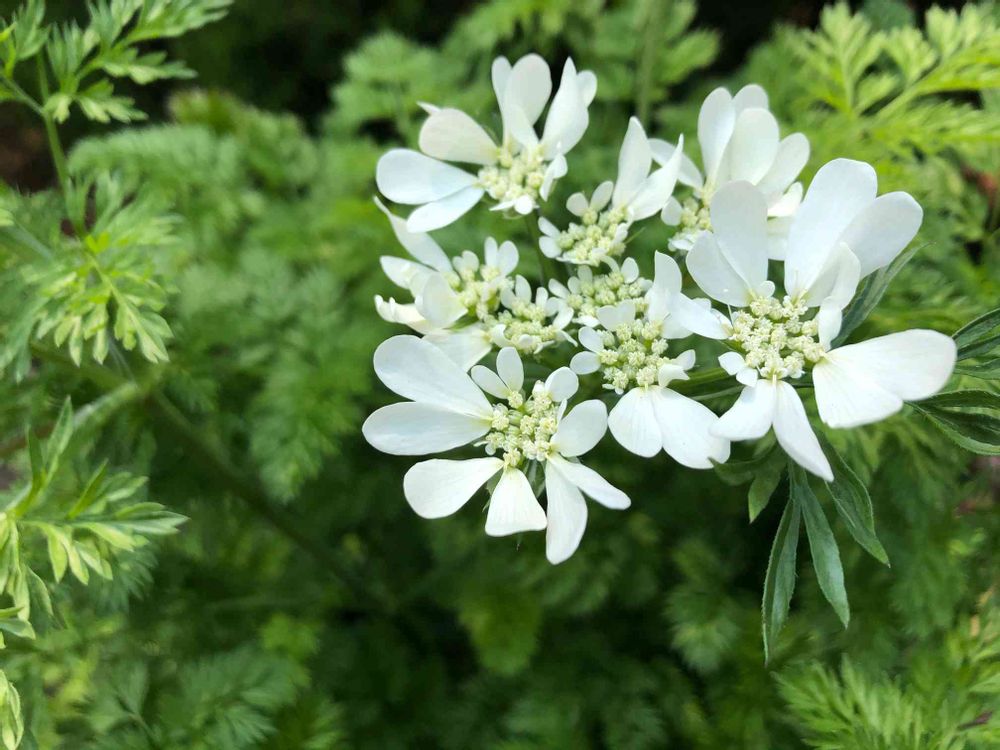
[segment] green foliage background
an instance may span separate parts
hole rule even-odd
[[[658,137],[693,134],[699,103],[714,86],[761,83],[785,132],[805,131],[814,149],[804,179],[835,155],[865,159],[878,169],[881,192],[906,189],[926,208],[916,254],[861,329],[868,336],[919,325],[950,333],[1000,300],[1000,15],[992,4],[916,16],[893,0],[827,7],[816,30],[781,26],[723,81],[705,71],[720,52],[720,35],[695,23],[692,0],[491,0],[462,15],[434,46],[387,31],[362,40],[330,70],[328,107],[311,124],[220,90],[254,91],[238,69],[200,71],[221,88],[201,89],[168,60],[101,63],[115,90],[74,87],[72,65],[44,115],[93,134],[75,142],[58,177],[70,186],[68,207],[57,190],[0,192],[0,450],[5,510],[0,531],[0,629],[6,640],[0,676],[0,748],[22,747],[108,750],[398,748],[835,748],[948,750],[1000,747],[999,464],[953,444],[926,413],[913,408],[884,423],[828,436],[870,489],[890,569],[865,554],[836,522],[853,614],[845,631],[804,563],[788,623],[765,667],[760,640],[760,592],[783,502],[772,501],[750,525],[745,488],[729,473],[685,471],[664,458],[641,462],[606,439],[592,461],[635,502],[626,514],[595,513],[580,551],[561,567],[545,563],[542,537],[487,539],[474,503],[452,518],[426,523],[402,500],[401,479],[408,462],[375,453],[360,437],[361,420],[390,397],[371,376],[371,352],[393,329],[375,316],[371,296],[388,291],[377,256],[402,253],[372,199],[375,161],[390,144],[414,145],[423,101],[460,106],[484,122],[495,115],[487,70],[494,56],[538,51],[555,63],[568,54],[599,77],[591,124],[552,205],[611,174],[628,115],[635,111]],[[169,46],[199,69],[206,38],[231,51],[266,22],[242,4],[223,20],[224,0],[172,3],[207,14],[183,27],[215,24]],[[518,242],[524,273],[534,273],[526,228],[481,209],[439,235],[447,250],[477,249],[489,233]],[[998,393],[995,338],[953,383]],[[165,115],[149,124],[98,126],[142,118],[144,77],[171,88]],[[648,261],[670,234],[654,225],[636,240]]]

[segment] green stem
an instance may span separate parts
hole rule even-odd
[[[647,0],[647,10],[644,20],[642,43],[638,64],[637,81],[637,112],[639,121],[648,126],[651,105],[653,69],[656,49],[655,36],[659,29],[659,17],[661,6],[661,0]]]
[[[43,120],[51,153],[59,181],[64,191],[69,187],[69,177],[66,158],[54,121],[48,112],[41,108],[39,113]],[[42,55],[36,57],[39,84],[39,89],[42,96],[43,104],[49,97],[50,91]]]

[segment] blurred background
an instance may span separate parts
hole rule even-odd
[[[899,0],[836,4],[795,0],[749,3],[679,0],[545,0],[333,2],[298,0],[237,0],[223,20],[150,48],[185,61],[198,77],[119,87],[149,114],[148,122],[104,125],[75,114],[61,129],[75,176],[107,172],[169,216],[167,236],[140,247],[144,275],[162,287],[170,361],[147,362],[133,350],[77,369],[66,357],[31,358],[23,381],[0,384],[0,414],[9,484],[25,477],[23,427],[49,430],[66,395],[79,409],[135,378],[152,390],[119,408],[76,458],[81,476],[104,460],[148,479],[148,497],[189,518],[178,534],[114,557],[114,580],[54,586],[57,613],[28,647],[12,642],[2,665],[21,695],[32,748],[78,750],[570,749],[957,750],[1000,746],[1000,619],[996,616],[1000,475],[997,459],[962,451],[913,410],[875,426],[828,435],[871,491],[878,530],[893,567],[879,565],[836,523],[853,618],[846,631],[826,604],[801,544],[798,589],[780,647],[765,666],[761,646],[761,588],[788,485],[751,525],[745,485],[722,473],[681,470],[664,457],[642,462],[605,440],[594,467],[634,499],[627,514],[594,508],[580,552],[558,568],[545,562],[542,535],[487,539],[476,499],[454,517],[430,523],[415,516],[402,498],[402,477],[411,461],[376,453],[359,436],[363,418],[394,398],[372,377],[371,354],[380,341],[400,331],[376,317],[372,296],[398,293],[381,273],[378,256],[404,254],[373,202],[375,161],[388,147],[415,146],[423,101],[459,106],[487,124],[497,122],[488,73],[492,58],[540,51],[557,70],[568,55],[600,79],[589,127],[549,208],[562,216],[565,197],[612,175],[627,117],[637,112],[652,134],[673,140],[683,131],[695,159],[697,108],[713,87],[764,84],[783,133],[806,132],[813,150],[802,180],[837,155],[867,160],[878,169],[880,193],[907,189],[925,206],[918,252],[858,334],[866,337],[920,325],[951,333],[999,300],[1000,34],[995,4],[944,4],[962,15]],[[0,105],[0,177],[25,195],[26,224],[53,214],[54,172],[43,129],[27,110]],[[451,253],[480,248],[486,235],[513,239],[522,250],[522,273],[534,273],[526,229],[481,209],[434,237]],[[652,220],[634,246],[645,267],[671,235]],[[80,0],[49,0],[49,18],[86,20]],[[13,320],[24,299],[1,295],[3,320]],[[957,383],[995,391],[997,384],[961,375]],[[18,4],[0,0],[2,17]]]

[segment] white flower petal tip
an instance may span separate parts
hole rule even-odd
[[[833,349],[813,370],[814,385],[820,416],[824,423],[835,428],[855,427],[884,419],[899,411],[905,401],[915,401],[932,396],[943,388],[953,372],[956,359],[956,346],[952,337],[930,330],[912,329]]]
[[[492,494],[488,510],[485,530],[488,536],[505,536],[527,531],[542,530],[546,528],[547,522],[545,511],[539,503],[525,475],[519,469],[507,469],[503,473]]]
[[[480,458],[478,459],[454,460],[433,459],[416,464],[404,475],[404,494],[412,509],[423,518],[433,519],[447,516],[456,512],[493,476],[503,468],[503,462],[497,458]]]
[[[604,403],[596,399],[583,402],[569,411],[560,422],[557,430],[552,439],[553,446],[561,456],[576,457],[588,452],[596,446],[607,430],[608,413]]]
[[[545,479],[547,502],[546,555],[549,562],[554,565],[564,562],[575,552],[581,541],[586,528],[588,512],[585,500],[580,490],[561,473],[553,462],[546,464]]]

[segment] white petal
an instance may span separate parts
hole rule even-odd
[[[842,322],[842,306],[832,299],[827,299],[821,305],[816,317],[818,328],[818,337],[821,345],[828,350],[833,340],[841,330]]]
[[[583,402],[572,409],[563,417],[552,439],[552,444],[561,455],[568,457],[576,457],[589,451],[601,440],[607,429],[608,416],[607,409],[603,402],[595,399]]]
[[[657,251],[654,255],[654,281],[650,291],[655,290],[665,297],[679,292],[682,285],[682,274],[676,261],[667,254]]]
[[[491,536],[503,536],[531,530],[540,530],[546,528],[546,518],[544,510],[538,502],[526,477],[519,469],[507,469],[503,473],[492,494],[488,510],[485,528],[487,534]]]
[[[690,468],[703,469],[711,468],[714,462],[723,463],[729,458],[730,445],[727,439],[713,435],[710,431],[720,419],[709,409],[700,403],[668,389],[652,388],[650,393],[665,452],[682,465]]]
[[[395,336],[383,342],[376,350],[374,356],[374,368],[381,381],[390,389],[402,397],[427,404],[431,404],[460,413],[488,418],[492,415],[492,410],[487,400],[465,372],[461,369],[436,346],[413,336]]]
[[[547,502],[546,555],[551,564],[558,564],[569,558],[577,549],[585,531],[587,520],[587,510],[586,503],[578,488],[567,480],[552,462],[547,462],[545,470],[545,483]]]
[[[413,233],[407,229],[405,220],[392,214],[377,196],[374,201],[378,207],[388,218],[395,235],[402,246],[415,258],[422,263],[444,273],[451,270],[451,264],[448,257],[438,243],[425,233]]]
[[[916,234],[922,221],[922,207],[906,192],[894,192],[878,197],[856,216],[839,239],[849,246],[860,262],[861,278],[891,263]]]
[[[727,144],[733,132],[736,114],[731,95],[725,88],[716,88],[705,100],[700,110],[698,121],[698,138],[701,146],[706,175],[709,180],[714,182]]]
[[[741,88],[733,98],[733,106],[738,113],[750,107],[768,109],[769,105],[766,92],[759,84],[748,84]]]
[[[580,343],[591,352],[598,352],[603,351],[604,347],[603,339],[600,334],[596,332],[593,328],[585,327],[580,329],[578,336]]]
[[[603,326],[609,330],[613,330],[619,326],[626,323],[630,323],[635,320],[636,310],[635,303],[629,299],[616,305],[605,305],[598,309],[597,314],[598,319]]]
[[[596,372],[600,367],[600,361],[596,354],[590,351],[576,353],[572,358],[570,365],[571,369],[579,375],[584,375]]]
[[[370,415],[363,424],[362,431],[365,438],[371,445],[382,452],[397,455],[424,455],[442,452],[469,444],[485,435],[489,430],[490,424],[487,418],[463,414],[438,406],[425,403],[401,402],[380,408]]]
[[[719,422],[711,429],[713,434],[732,440],[753,440],[764,436],[771,427],[774,417],[776,401],[776,391],[771,381],[760,380],[753,386],[745,387],[732,407],[719,418]]]
[[[503,381],[512,392],[516,392],[520,390],[523,384],[524,376],[522,362],[515,348],[510,347],[506,347],[499,352],[497,358],[497,373]]]
[[[615,207],[627,205],[648,175],[652,161],[652,156],[646,135],[637,118],[633,117],[629,121],[626,134],[619,153],[617,178],[614,184],[612,202]]]
[[[492,342],[486,330],[479,323],[462,328],[427,332],[424,336],[424,340],[431,343],[445,353],[448,358],[465,371],[481,360],[492,348]]]
[[[578,75],[578,86],[581,97],[585,105],[589,107],[596,95],[598,83],[596,75],[591,71],[580,71]]]
[[[379,295],[375,295],[374,301],[377,313],[384,321],[406,325],[418,332],[423,333],[433,327],[426,321],[413,304],[400,304],[391,298],[387,301]]]
[[[746,282],[734,268],[722,251],[713,234],[709,232],[703,232],[697,238],[687,257],[686,263],[688,271],[702,290],[713,298],[727,304],[740,307],[750,304],[751,292]]]
[[[567,367],[560,367],[549,375],[545,383],[545,388],[550,394],[553,400],[558,403],[565,401],[575,394],[579,386],[579,380],[575,372]]]
[[[466,314],[467,310],[442,274],[434,273],[424,283],[415,301],[416,307],[421,314],[437,328],[447,328]]]
[[[480,365],[472,367],[469,374],[472,379],[483,391],[500,399],[505,399],[509,396],[510,390],[497,373],[487,367]]]
[[[417,262],[393,256],[381,256],[379,260],[383,271],[390,280],[398,286],[408,290],[420,289],[434,270]]]
[[[863,162],[837,158],[821,167],[812,182],[790,228],[785,261],[785,286],[788,293],[796,298],[809,287],[824,267],[840,236],[862,210],[875,200],[877,189],[877,178],[871,166]]]
[[[808,420],[803,404],[794,387],[783,381],[777,381],[776,386],[776,404],[773,428],[778,441],[788,455],[807,470],[827,481],[833,481],[833,473]]]
[[[773,115],[765,109],[752,108],[744,110],[737,116],[732,136],[726,150],[728,180],[744,180],[755,184],[765,176],[772,165],[778,152],[779,138],[778,124]]]
[[[496,163],[498,148],[484,129],[466,113],[456,109],[440,109],[425,120],[419,134],[419,147],[426,154],[437,159],[485,165]]]
[[[828,256],[825,266],[806,290],[802,299],[808,306],[816,306],[828,301],[843,309],[855,295],[860,278],[860,262],[845,243],[839,243]]]
[[[582,192],[578,192],[571,195],[568,199],[566,205],[567,209],[573,214],[577,216],[582,216],[589,208],[589,202],[586,197]]]
[[[545,158],[552,158],[558,154],[565,154],[575,146],[583,135],[589,122],[588,110],[578,86],[578,78],[572,59],[567,59],[559,89],[553,99],[547,116],[542,139],[543,151]]]
[[[491,68],[491,80],[498,105],[502,105],[507,85],[512,68],[511,64],[506,57],[500,56],[493,61]]]
[[[402,149],[392,149],[379,159],[376,170],[376,180],[379,190],[392,201],[405,204],[421,204],[436,201],[453,195],[475,184],[477,178],[465,171],[412,150]],[[410,227],[410,231],[421,231]]]
[[[433,459],[416,464],[408,470],[404,477],[404,494],[412,509],[421,517],[431,519],[445,517],[456,512],[495,474],[503,468],[503,462],[500,458],[487,458],[456,460]]]
[[[626,393],[611,410],[608,419],[608,428],[617,442],[628,451],[640,456],[651,457],[657,454],[663,446],[659,425],[656,419],[648,389],[644,388],[634,388]]]
[[[733,182],[725,185],[717,191],[711,202],[711,215],[712,227],[719,247],[731,266],[744,281],[747,288],[757,290],[767,279],[768,253],[767,218],[767,205],[763,194],[747,182]]]
[[[660,218],[667,226],[677,226],[681,220],[683,209],[679,201],[675,198],[671,197],[664,206],[661,212]]]
[[[551,94],[552,84],[549,66],[541,56],[533,53],[524,56],[515,63],[506,80],[504,99],[501,109],[508,103],[519,107],[526,118],[529,125],[533,125],[539,118]]]
[[[544,236],[539,239],[539,247],[545,257],[551,258],[555,258],[562,254],[562,250],[552,237]]]
[[[953,371],[956,355],[954,339],[937,332],[920,329],[913,329],[834,349],[813,370],[816,396],[821,418],[832,427],[852,427],[880,420],[898,411],[904,401],[918,400],[935,394],[944,386]]]
[[[447,226],[463,215],[479,202],[485,192],[482,188],[474,187],[469,187],[442,199],[425,204],[411,213],[407,220],[407,228],[414,232],[427,232]]]
[[[548,460],[555,465],[563,476],[582,491],[586,495],[604,506],[614,509],[623,509],[629,507],[630,501],[626,494],[609,483],[595,471],[579,463],[568,461],[558,456],[554,456]]]
[[[718,361],[721,367],[730,375],[735,375],[747,367],[743,356],[736,352],[731,351],[723,354],[718,357]]]
[[[810,151],[810,147],[807,137],[801,133],[794,133],[781,140],[772,164],[764,177],[757,183],[759,188],[769,197],[783,195],[796,179],[808,160]]]
[[[669,200],[676,185],[682,152],[677,151],[672,159],[663,167],[655,171],[646,179],[642,182],[629,204],[632,219],[636,221],[644,219],[661,211]]]
[[[603,182],[594,190],[589,203],[589,207],[593,210],[598,211],[603,210],[612,197],[615,184],[609,180]]]
[[[514,243],[508,240],[503,242],[498,248],[497,257],[497,267],[503,276],[507,276],[515,270],[519,259],[519,255]]]
[[[692,160],[686,154],[682,154],[678,178],[681,183],[690,187],[699,188],[703,187],[703,179],[700,172]],[[650,139],[649,144],[653,158],[658,163],[662,165],[668,162],[678,147],[662,139]]]

